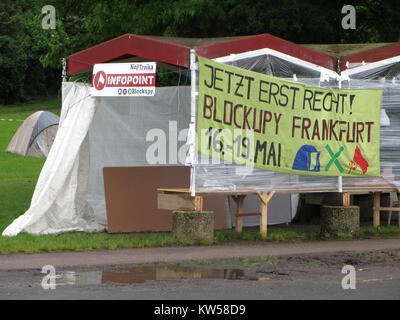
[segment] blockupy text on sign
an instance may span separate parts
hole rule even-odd
[[[382,90],[347,89],[343,90],[310,86],[218,63],[199,56],[199,102],[197,132],[199,152],[237,163],[244,159],[247,163],[259,168],[297,174],[340,175],[358,176],[367,175],[374,176],[379,175],[380,105]]]

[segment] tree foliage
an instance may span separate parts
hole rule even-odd
[[[0,3],[0,103],[6,103],[15,99],[23,94],[22,90],[24,82],[22,77],[20,76],[27,67],[28,54],[25,50],[24,23],[21,15],[17,8],[14,8],[11,1],[6,0]]]
[[[5,104],[20,101],[26,101],[40,95],[45,95],[55,91],[59,87],[60,77],[60,72],[57,68],[59,64],[58,61],[62,58],[67,51],[63,49],[64,41],[63,35],[67,40],[68,38],[60,21],[57,24],[57,30],[46,30],[42,29],[42,18],[40,1],[34,2],[3,0],[0,4],[0,103]]]
[[[168,0],[119,0],[97,1],[67,0],[1,0],[0,5],[0,103],[9,103],[21,100],[27,100],[37,95],[42,95],[56,90],[60,83],[61,58],[99,43],[126,33],[146,35],[185,37],[228,37],[269,33],[278,37],[301,44],[355,43],[376,42],[393,42],[399,40],[400,5],[398,0],[361,0],[350,3],[356,7],[356,30],[344,30],[341,26],[342,15],[341,8],[348,3],[344,1],[300,0]],[[49,4],[56,8],[57,21],[55,30],[41,28],[42,15],[41,8]]]

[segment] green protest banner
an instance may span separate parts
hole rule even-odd
[[[380,176],[380,109],[382,90],[350,89],[336,89],[313,86],[266,75],[227,65],[221,64],[199,56],[199,90],[197,128],[197,149],[201,156],[199,162],[212,158],[213,162],[223,160],[229,163],[234,163],[269,170],[295,174],[335,176]]]

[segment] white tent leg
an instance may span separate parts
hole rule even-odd
[[[190,58],[191,80],[191,119],[190,123],[195,127],[196,119],[196,105],[198,94],[196,87],[197,78],[196,71],[197,71],[195,59],[196,60],[195,49],[190,49]],[[194,148],[194,160],[191,166],[190,183],[190,192],[192,197],[196,196],[195,195],[195,166],[197,162],[196,142],[195,129],[194,132],[194,142],[193,140]]]

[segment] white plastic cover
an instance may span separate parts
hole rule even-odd
[[[400,56],[397,56],[374,62],[366,63],[364,61],[351,63],[346,61],[347,70],[342,71],[342,74],[346,74],[352,79],[382,79],[396,81],[400,80]]]
[[[96,231],[104,229],[96,220],[87,200],[88,184],[89,147],[87,133],[95,112],[95,100],[89,97],[89,87],[74,84],[74,90],[68,91],[69,97],[68,113],[64,115],[64,120],[58,131],[52,147],[39,177],[32,199],[30,207],[27,212],[12,222],[3,232],[3,236],[13,236],[21,232],[25,232],[33,234],[41,234],[56,233],[68,231]]]

